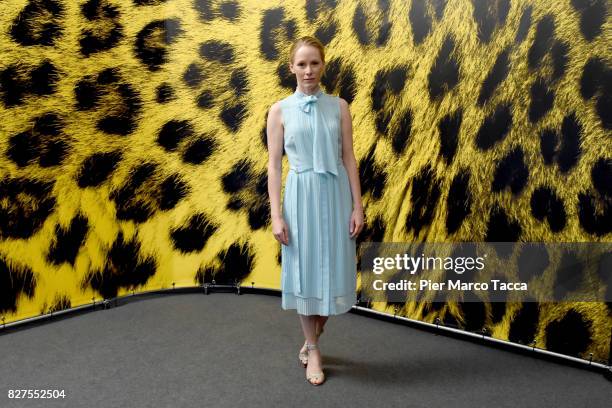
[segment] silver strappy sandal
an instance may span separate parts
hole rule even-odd
[[[325,376],[322,370],[321,372],[317,373],[306,374],[306,380],[311,384],[317,386],[323,384],[325,380]],[[307,350],[311,350],[318,349],[318,348],[317,344],[311,344],[307,343],[306,346],[307,346]],[[313,382],[313,380],[315,381],[317,382]]]
[[[300,351],[298,357],[302,365],[305,367],[307,366],[308,356],[308,352],[307,350],[305,351]],[[307,342],[305,342],[305,345],[307,345]]]

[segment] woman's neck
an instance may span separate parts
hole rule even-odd
[[[320,87],[317,83],[316,87],[300,87],[298,84],[297,89],[298,91],[306,95],[313,95],[319,92],[320,88]]]

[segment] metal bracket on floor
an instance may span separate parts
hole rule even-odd
[[[240,295],[241,286],[237,279],[234,279],[234,284],[217,284],[215,280],[210,283],[203,283],[204,294],[208,295],[210,291],[219,292],[234,292],[235,290],[236,295]]]
[[[111,308],[111,302],[114,303],[114,306],[117,307],[117,297],[113,297],[115,298],[105,298],[99,303],[97,304],[101,304],[104,310]],[[92,302],[91,306],[93,307],[93,310],[96,310],[96,305],[97,305],[95,297],[92,297]]]
[[[440,329],[439,328],[440,324],[443,324],[440,318],[438,317],[436,317],[434,321],[435,325],[436,325],[436,329]],[[438,336],[439,335],[437,330],[436,331],[434,334],[436,336]]]
[[[105,298],[102,303],[103,305],[104,310],[111,308],[111,301],[114,299],[109,299]],[[116,308],[117,304],[117,299],[115,296],[114,301],[114,305]]]
[[[484,339],[489,333],[488,334],[488,329],[485,327],[484,326],[481,330],[482,339]]]

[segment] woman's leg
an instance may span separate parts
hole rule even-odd
[[[313,344],[317,343],[316,329],[317,321],[317,316],[309,316],[298,314],[304,335],[307,342]]]
[[[309,344],[317,344],[318,339],[316,333],[316,329],[318,318],[317,316],[307,316],[298,314],[301,323],[305,338]],[[321,372],[321,355],[319,349],[308,350],[308,363],[306,368],[307,374],[316,373]]]
[[[330,316],[318,316],[317,333],[320,333],[323,329],[323,328],[329,317]]]
[[[325,324],[329,317],[329,316],[314,315],[310,317],[314,317],[315,319],[316,324],[315,329],[315,333],[317,337],[318,338],[322,331]],[[300,352],[306,352],[306,344],[307,340],[305,335],[305,339],[306,339],[304,344],[300,350]]]

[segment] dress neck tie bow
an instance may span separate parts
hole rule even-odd
[[[320,89],[316,94],[308,95],[296,90],[299,109],[308,114],[309,120],[312,124],[313,139],[312,156],[312,165],[314,172],[321,173],[327,173],[338,176],[338,168],[337,164],[339,156],[339,133],[331,131],[330,122],[340,115],[333,110],[338,106],[337,102],[331,103]]]
[[[311,109],[311,105],[315,103],[318,99],[319,98],[315,95],[307,95],[300,99],[299,105],[300,109],[307,113],[309,113]]]

